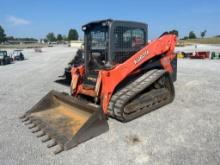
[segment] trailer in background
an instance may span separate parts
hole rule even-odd
[[[190,53],[190,58],[193,59],[209,59],[210,53],[211,52],[205,51],[202,51],[198,52]]]

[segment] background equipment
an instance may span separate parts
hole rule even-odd
[[[9,55],[8,57],[7,51],[4,51],[0,50],[0,65],[4,65],[9,64],[13,61],[12,58],[11,59]]]
[[[85,49],[82,48],[78,49],[73,59],[68,63],[67,67],[64,68],[64,74],[62,76],[58,76],[63,78],[64,78],[64,79],[67,84],[71,84],[72,77],[71,76],[71,68],[74,67],[78,67],[78,66],[83,64],[84,62],[84,55],[83,57],[84,50]]]
[[[24,50],[17,49],[16,50],[15,49],[11,55],[11,58],[15,61],[22,61],[26,58],[24,58],[24,54],[21,52]]]

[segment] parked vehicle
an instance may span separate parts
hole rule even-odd
[[[212,52],[211,55],[211,59],[220,59],[220,53],[216,52]]]
[[[210,52],[200,51],[202,52],[195,52],[190,54],[190,58],[193,59],[208,59],[209,57]]]
[[[50,41],[48,44],[48,47],[53,47],[53,45]]]
[[[77,50],[76,54],[72,60],[68,63],[67,67],[64,68],[64,74],[61,76],[58,77],[63,77],[65,79],[66,83],[70,84],[72,80],[71,73],[71,68],[74,67],[78,67],[78,66],[83,64],[84,62],[84,56],[83,58],[84,49],[81,48]]]
[[[11,60],[10,56],[8,56],[7,51],[1,51],[0,49],[0,65],[4,65],[9,64],[12,62],[12,58]]]
[[[24,57],[24,53],[23,55],[22,50],[18,49],[16,50],[14,50],[11,56],[11,57],[15,62],[15,60],[20,61],[26,59]]]
[[[39,47],[35,48],[34,51],[38,53],[42,53],[42,49]]]

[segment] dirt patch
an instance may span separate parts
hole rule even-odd
[[[126,137],[126,141],[129,145],[133,145],[137,144],[141,142],[140,138],[136,135],[129,135],[127,136]]]

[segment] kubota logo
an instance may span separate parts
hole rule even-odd
[[[134,64],[136,65],[137,64],[141,61],[142,61],[144,57],[148,55],[148,51],[145,50],[143,54],[142,54],[134,60]]]

